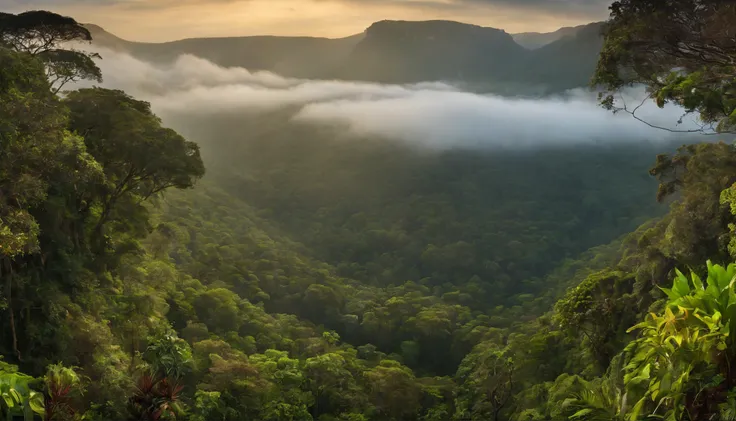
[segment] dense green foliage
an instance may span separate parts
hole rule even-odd
[[[432,288],[467,286],[470,290],[465,302],[478,309],[508,302],[509,297],[522,294],[537,294],[548,289],[541,278],[566,258],[573,258],[591,247],[609,242],[667,210],[651,200],[656,184],[646,173],[653,155],[670,147],[662,144],[579,146],[574,149],[552,147],[531,151],[504,151],[420,150],[388,140],[361,138],[349,143],[335,130],[290,123],[288,113],[248,118],[242,116],[192,117],[185,122],[175,120],[178,128],[207,149],[206,160],[211,171],[211,180],[256,208],[258,215],[279,227],[288,237],[305,245],[304,253],[335,266],[340,275],[381,287],[413,280]]]
[[[649,89],[650,97],[660,107],[671,102],[681,105],[688,113],[694,113],[703,123],[702,131],[732,132],[736,126],[736,85],[733,67],[736,50],[736,42],[730,30],[736,17],[736,6],[730,0],[683,0],[662,2],[658,0],[620,0],[611,5],[611,18],[608,23],[605,36],[605,43],[593,82],[603,86],[607,91],[602,96],[603,104],[610,108],[627,111],[635,116],[638,109],[615,104],[613,95],[626,86],[644,83]]]
[[[417,151],[381,138],[347,144],[334,132],[288,123],[289,110],[250,121],[239,116],[171,122],[204,148],[164,126],[148,104],[122,92],[98,88],[76,90],[59,97],[45,59],[6,41],[0,49],[0,307],[0,416],[30,420],[229,420],[410,421],[471,420],[560,421],[565,420],[688,421],[736,418],[733,328],[736,321],[736,244],[736,146],[704,142],[659,155],[649,173],[659,181],[659,192],[646,173],[647,163],[666,145],[617,145],[516,152]],[[56,21],[75,33],[73,20],[43,14],[52,24],[16,26],[15,36],[32,41]],[[671,205],[666,215],[654,197]],[[244,137],[244,123],[256,134]]]

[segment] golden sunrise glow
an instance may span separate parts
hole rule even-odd
[[[446,19],[499,28],[511,33],[530,31],[553,31],[560,27],[588,23],[593,19],[589,16],[560,16],[511,7],[469,2],[460,4],[449,0],[423,1],[382,1],[310,0],[134,0],[112,4],[86,2],[82,4],[66,3],[50,9],[59,13],[67,14],[84,23],[94,23],[123,38],[136,41],[158,42],[193,37],[264,35],[343,37],[361,32],[375,21],[386,19],[413,20]]]

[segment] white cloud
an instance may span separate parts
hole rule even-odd
[[[341,126],[354,135],[388,137],[414,144],[442,148],[462,147],[481,148],[504,147],[531,147],[541,145],[568,145],[592,143],[654,141],[672,140],[676,134],[648,127],[625,114],[615,115],[597,106],[594,94],[582,91],[572,92],[564,97],[537,99],[518,99],[464,92],[448,84],[430,83],[403,86],[341,81],[323,81],[292,79],[266,72],[251,72],[242,68],[223,68],[194,56],[183,56],[171,65],[155,65],[143,62],[128,55],[103,50],[100,64],[105,78],[104,86],[125,90],[134,96],[151,102],[154,110],[167,116],[208,115],[226,113],[254,114],[286,107],[297,108],[295,120],[304,123]],[[682,113],[676,106],[658,109],[653,103],[641,108],[641,115],[655,124],[672,127]],[[695,128],[695,121],[685,122],[679,129]],[[641,96],[644,91],[631,91],[630,96]]]

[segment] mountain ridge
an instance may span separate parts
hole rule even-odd
[[[384,20],[372,24],[365,32],[365,37],[355,46],[349,60],[336,74],[340,79],[353,79],[391,83],[409,83],[418,81],[452,79],[464,81],[482,80],[486,75],[495,79],[506,78],[510,69],[508,63],[521,59],[528,53],[525,49],[514,42],[511,35],[500,29],[465,24],[452,21],[392,21]],[[496,56],[503,56],[505,60],[496,60]]]
[[[170,62],[184,54],[192,54],[224,67],[243,67],[255,71],[271,71],[287,77],[318,79],[335,79],[385,83],[415,83],[427,81],[459,82],[483,87],[491,92],[508,91],[512,94],[553,93],[587,85],[602,45],[601,22],[570,28],[562,28],[554,33],[539,34],[547,37],[547,44],[527,33],[526,41],[501,29],[445,20],[417,21],[382,20],[372,24],[363,33],[343,38],[259,36],[203,38],[191,38],[161,43],[143,43],[124,40],[93,24],[86,25],[93,37],[93,43],[152,62]]]
[[[493,29],[507,33],[513,37],[522,39],[525,37],[546,37],[551,42],[556,40],[564,36],[573,35],[580,29],[588,25],[601,23],[603,22],[594,22],[573,26],[565,26],[550,32],[509,32],[502,28],[492,27],[474,24],[453,20],[440,19],[424,20],[404,20],[384,19],[375,22],[363,31],[358,33],[341,37],[326,37],[303,35],[243,35],[221,36],[212,36],[190,37],[155,42],[151,41],[135,41],[125,40],[114,35],[106,29],[99,25],[90,22],[81,24],[93,33],[99,34],[103,32],[107,33],[127,42],[141,44],[167,44],[196,39],[267,38],[313,39],[332,40],[338,40],[360,36],[372,26],[382,22],[423,23],[439,22],[456,23],[461,25],[468,26]]]
[[[593,22],[589,24],[578,25],[573,27],[564,27],[552,32],[531,32],[515,33],[511,35],[517,43],[523,47],[532,50],[537,49],[566,37],[575,36],[580,30],[589,25],[599,23],[597,22]]]

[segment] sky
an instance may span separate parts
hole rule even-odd
[[[134,41],[160,42],[195,37],[266,35],[343,37],[360,33],[373,22],[386,19],[405,20],[423,20],[438,19],[453,20],[504,29],[509,33],[528,32],[550,32],[559,28],[603,20],[607,17],[610,0],[0,0],[0,11],[16,13],[28,10],[44,9],[71,16],[83,23],[94,23],[122,38]]]

